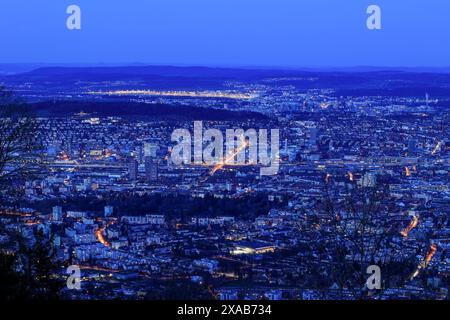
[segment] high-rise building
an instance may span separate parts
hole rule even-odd
[[[408,153],[409,155],[413,155],[417,150],[416,148],[417,144],[417,141],[415,139],[411,138],[408,141]]]
[[[89,176],[88,178],[85,178],[83,182],[83,186],[84,190],[91,190],[92,188],[92,180]]]
[[[139,146],[138,145],[136,149],[136,153],[137,161],[140,163],[142,163],[144,158],[144,152],[143,147],[144,146],[140,145]]]
[[[310,148],[314,148],[317,147],[318,132],[318,128],[311,128],[310,130],[310,134],[308,142],[308,144]]]
[[[73,156],[73,150],[72,141],[68,141],[66,146],[67,150],[67,154],[71,159]]]
[[[128,165],[129,173],[129,179],[132,181],[136,181],[138,177],[138,163],[136,159],[135,158],[131,158]]]
[[[157,181],[158,179],[158,160],[152,157],[145,157],[145,176],[147,181]]]
[[[62,207],[60,206],[54,206],[52,209],[52,216],[54,221],[61,221],[62,219],[63,214],[62,211]]]
[[[159,148],[158,144],[151,142],[145,142],[144,145],[144,157],[149,157],[156,158],[157,156],[157,152]]]
[[[374,187],[376,186],[377,178],[375,173],[373,172],[367,172],[362,178],[362,186],[367,187]]]
[[[112,215],[114,210],[113,206],[105,206],[104,209],[104,216],[107,217],[111,216]]]
[[[308,105],[308,100],[305,99],[303,102],[302,106],[300,108],[301,113],[303,110],[303,112],[307,111],[309,104]]]

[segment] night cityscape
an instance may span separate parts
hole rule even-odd
[[[2,300],[236,300],[449,300],[450,277],[450,70],[431,67],[346,67],[325,68],[205,66],[187,61],[184,65],[131,63],[45,63],[13,63],[0,53],[0,291]]]

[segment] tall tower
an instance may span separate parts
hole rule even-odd
[[[365,174],[364,175],[362,178],[362,186],[367,187],[375,187],[377,183],[377,178],[376,174],[372,172],[369,172]]]
[[[112,206],[108,206],[110,205],[104,207],[104,215],[105,217],[109,217],[112,216],[112,215],[114,211],[114,207]]]
[[[145,156],[145,176],[147,181],[152,182],[157,181],[158,179],[158,162],[156,158],[151,157],[147,156],[146,158]]]
[[[414,138],[410,138],[408,141],[408,155],[414,155],[416,153],[417,149],[417,142]]]
[[[60,206],[54,206],[52,209],[52,216],[54,221],[61,221],[62,217],[62,207]]]
[[[310,148],[315,148],[317,146],[318,130],[319,132],[318,128],[311,128],[310,131],[310,135],[308,143]]]
[[[144,145],[144,157],[151,157],[156,158],[157,154],[157,152],[159,148],[158,144],[151,142],[145,142]]]
[[[138,177],[138,163],[136,159],[135,158],[131,158],[129,164],[128,163],[129,175],[129,179],[132,181],[136,181]]]

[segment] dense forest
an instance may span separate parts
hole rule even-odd
[[[184,120],[189,121],[198,120],[213,121],[217,120],[226,121],[241,121],[251,119],[259,120],[266,119],[266,116],[256,112],[240,111],[231,111],[181,105],[161,104],[154,104],[134,103],[119,99],[111,99],[107,102],[77,101],[51,101],[30,103],[29,107],[37,116],[46,117],[65,117],[76,113],[83,112],[99,116],[120,116],[137,117],[142,120],[144,119]]]
[[[161,214],[171,218],[182,218],[194,216],[206,216],[210,217],[219,216],[231,216],[250,219],[258,216],[267,214],[272,208],[277,208],[286,204],[285,200],[274,202],[268,200],[267,194],[250,195],[239,199],[217,198],[210,196],[203,198],[194,198],[188,195],[163,195],[159,194],[138,196],[124,193],[119,194],[113,193],[106,197],[100,198],[92,196],[71,198],[63,202],[54,200],[47,200],[36,203],[32,206],[39,211],[45,213],[48,209],[55,205],[60,205],[66,210],[97,212],[102,212],[105,205],[109,205],[113,206],[117,215],[132,215]]]

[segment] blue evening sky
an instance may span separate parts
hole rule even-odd
[[[450,67],[450,0],[220,0],[0,0],[0,63],[134,63],[223,66],[286,66],[297,67],[346,66],[397,66]],[[366,10],[369,4],[378,4],[382,10],[382,30],[372,31],[366,28]],[[82,12],[82,30],[69,31],[66,27],[66,8],[71,4],[80,5]]]

